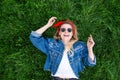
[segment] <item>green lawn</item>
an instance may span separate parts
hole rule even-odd
[[[0,80],[50,80],[51,73],[43,70],[44,65],[46,57],[44,54],[43,54],[37,49],[32,45],[29,39],[29,36],[32,30],[35,30],[41,27],[47,23],[48,19],[52,16],[56,16],[57,20],[68,19],[72,20],[76,25],[78,29],[79,35],[79,40],[86,42],[87,38],[88,38],[89,34],[92,34],[96,44],[95,43],[94,52],[97,58],[97,65],[94,67],[86,67],[86,69],[81,73],[80,74],[80,79],[83,80],[120,80],[119,73],[120,75],[120,0],[3,0],[1,1],[0,2]],[[49,28],[43,35],[46,37],[53,37],[53,35],[55,31],[55,29]]]

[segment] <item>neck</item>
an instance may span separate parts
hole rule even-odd
[[[65,50],[69,51],[72,46],[72,42],[70,41],[63,41],[63,42],[65,49]]]
[[[70,41],[63,41],[63,44],[66,45],[70,44]]]

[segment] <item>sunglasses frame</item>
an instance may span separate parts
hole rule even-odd
[[[64,28],[59,29],[61,30],[59,31],[64,32],[67,30],[67,32],[72,32],[72,28],[66,28],[68,29]]]

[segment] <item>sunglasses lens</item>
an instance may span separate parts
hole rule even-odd
[[[69,33],[70,32],[73,30],[70,28],[67,29]]]
[[[65,32],[65,28],[61,28],[61,32]]]
[[[65,32],[67,30],[65,28],[61,28],[61,32]],[[72,29],[70,28],[67,29],[68,32],[72,32]]]

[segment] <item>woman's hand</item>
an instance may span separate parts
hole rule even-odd
[[[51,17],[48,21],[48,23],[42,27],[35,31],[37,33],[41,35],[42,35],[42,33],[46,31],[49,27],[51,27],[56,20],[58,18],[54,17]]]
[[[51,17],[48,21],[48,23],[46,25],[50,27],[53,25],[57,18],[55,17]]]
[[[94,48],[95,43],[92,37],[92,36],[91,34],[88,38],[87,43],[88,51],[90,59],[93,61],[94,59],[93,46]]]
[[[88,36],[87,44],[88,50],[93,48],[95,44],[94,40],[93,39],[91,33],[89,37]]]

